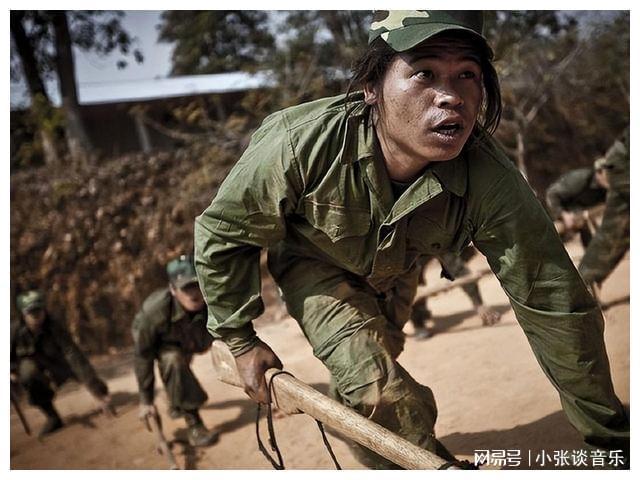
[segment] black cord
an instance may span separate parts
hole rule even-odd
[[[323,423],[318,420],[316,420],[316,422],[320,431],[322,435],[323,441],[326,448],[332,459],[337,470],[342,470],[341,466],[340,465],[337,460],[324,430]]]
[[[271,400],[273,388],[273,380],[277,375],[284,374],[293,375],[286,371],[279,371],[272,375],[268,384],[267,393],[267,423],[269,435],[269,443],[271,450],[275,452],[277,456],[277,460],[272,457],[264,446],[260,436],[259,424],[261,409],[261,404],[257,404],[256,427],[256,434],[259,451],[269,460],[275,470],[284,470],[285,468],[282,456],[276,440],[275,431],[273,427],[272,404]],[[337,460],[326,435],[322,424],[319,420],[315,420],[317,424],[322,436],[324,444],[332,459],[337,469],[341,471],[341,467]]]
[[[261,440],[259,429],[259,424],[261,409],[261,404],[257,403],[256,428],[256,435],[257,439],[258,447],[260,451],[269,461],[272,465],[274,469],[279,470],[283,470],[285,469],[282,457],[278,449],[276,453],[278,457],[278,462],[268,453]],[[269,440],[273,450],[274,441],[273,443],[270,437]]]

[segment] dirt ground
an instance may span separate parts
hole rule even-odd
[[[430,325],[435,335],[425,341],[412,338],[411,326],[406,327],[408,338],[400,362],[418,381],[431,387],[438,403],[439,415],[435,433],[456,456],[473,461],[475,450],[520,450],[522,457],[520,468],[549,468],[535,461],[529,466],[526,458],[544,458],[545,452],[584,449],[581,439],[562,412],[557,393],[541,371],[497,281],[492,275],[480,280],[480,289],[486,303],[503,312],[502,322],[492,327],[483,327],[463,292],[458,289],[431,299],[430,307],[436,318]],[[115,356],[95,359],[98,370],[108,381],[117,410],[116,418],[108,419],[99,414],[92,398],[82,386],[71,383],[60,389],[55,402],[66,424],[65,428],[41,440],[26,435],[14,410],[10,415],[10,469],[166,469],[168,463],[156,452],[152,434],[147,432],[137,418],[137,392],[130,352]],[[206,449],[193,449],[185,441],[186,430],[182,421],[168,418],[166,398],[157,380],[157,404],[163,418],[165,432],[180,465],[188,469],[271,469],[270,465],[258,450],[255,435],[255,407],[240,389],[221,383],[215,379],[209,354],[194,358],[193,369],[210,396],[202,412],[205,423],[221,430],[220,442]],[[630,398],[629,379],[629,261],[627,256],[602,287],[601,300],[605,306],[606,324],[605,336],[615,389],[622,402],[628,407]],[[314,356],[295,322],[287,317],[279,321],[258,322],[258,333],[281,358],[287,370],[322,392],[328,391],[328,372]],[[296,469],[332,469],[333,465],[314,421],[302,414],[275,419],[275,430],[286,467]],[[329,432],[329,440],[343,468],[353,469],[362,468],[344,442]],[[38,431],[45,419],[40,413],[23,402],[22,406],[33,430]],[[427,274],[431,286],[444,281],[438,278],[439,271],[433,263]],[[479,254],[470,263],[471,270],[478,270],[487,264]],[[582,249],[572,242],[568,247],[571,255],[579,255]],[[266,424],[263,419],[260,430],[266,440]]]

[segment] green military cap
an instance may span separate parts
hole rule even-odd
[[[482,33],[484,21],[482,11],[446,11],[424,10],[379,10],[374,13],[374,17],[369,32],[369,44],[380,36],[395,52],[402,52],[410,49],[422,42],[444,31],[455,30],[467,31],[473,34],[479,39],[489,52],[492,52]]]
[[[31,290],[20,294],[17,298],[17,305],[19,310],[23,313],[40,308],[44,308],[44,296],[40,291],[36,290]]]
[[[594,169],[597,170],[601,170],[605,168],[608,168],[607,157],[600,157],[594,161]]]
[[[182,288],[190,284],[198,282],[192,255],[181,255],[181,256],[172,260],[167,264],[166,268],[169,280],[175,287]]]

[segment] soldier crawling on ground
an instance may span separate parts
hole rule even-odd
[[[133,323],[132,330],[135,347],[135,371],[140,393],[140,419],[147,423],[150,416],[158,416],[154,401],[154,361],[158,362],[159,370],[169,402],[169,415],[173,418],[183,417],[188,427],[188,441],[193,446],[208,446],[217,441],[219,434],[215,429],[207,430],[198,411],[208,397],[190,368],[190,364],[193,354],[201,353],[210,348],[213,339],[206,329],[206,306],[199,288],[191,256],[183,255],[167,263],[166,268],[169,280],[169,285],[152,293],[144,302]]]
[[[572,170],[562,175],[548,187],[546,194],[546,200],[551,217],[561,222],[566,236],[575,232],[579,232],[582,245],[586,249],[592,237],[592,229],[584,217],[588,209],[605,202],[608,186],[605,165],[605,157],[596,160],[592,168],[588,167]]]
[[[604,183],[607,189],[605,208],[602,222],[587,249],[579,265],[579,270],[587,285],[599,285],[606,279],[629,249],[630,233],[630,131],[628,126],[620,138],[615,141],[606,153],[601,163],[604,176]]]
[[[40,291],[32,290],[18,295],[17,305],[22,317],[11,326],[11,356],[10,365],[12,381],[16,382],[27,392],[30,403],[40,409],[46,415],[46,421],[39,434],[46,435],[63,427],[63,422],[53,404],[55,389],[70,379],[76,379],[84,384],[105,413],[111,413],[111,402],[107,385],[99,378],[94,369],[61,322],[52,318],[46,309],[44,296]]]

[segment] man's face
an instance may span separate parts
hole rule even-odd
[[[483,97],[482,72],[478,58],[470,47],[461,41],[452,41],[437,38],[428,40],[410,51],[397,55],[389,66],[380,85],[365,88],[365,100],[370,104],[378,104],[379,117],[376,129],[380,141],[389,144],[387,151],[395,152],[425,166],[429,162],[451,160],[459,154],[472,131],[480,109]]]
[[[204,308],[205,304],[203,296],[197,283],[191,283],[181,288],[177,288],[173,286],[170,287],[171,293],[177,300],[185,311],[190,312],[197,312]]]
[[[45,314],[45,310],[42,308],[34,308],[23,313],[24,317],[25,323],[30,330],[35,332],[39,331],[44,323],[46,315]]]
[[[609,186],[609,182],[608,173],[606,168],[603,168],[595,170],[595,176],[596,182],[600,187],[608,190],[610,185]]]

